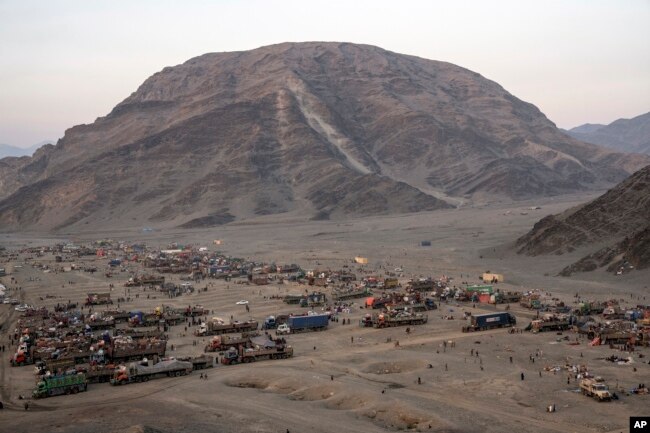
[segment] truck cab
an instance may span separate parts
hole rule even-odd
[[[278,325],[275,317],[274,316],[270,316],[266,318],[263,325],[263,329],[274,329],[279,326]]]
[[[239,353],[237,349],[233,347],[226,351],[225,351],[221,361],[223,365],[228,365],[235,364],[239,362]]]
[[[10,360],[12,366],[21,366],[34,363],[28,351],[26,350],[19,350],[12,356]]]

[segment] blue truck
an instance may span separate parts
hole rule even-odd
[[[265,330],[275,329],[279,326],[286,323],[290,315],[281,314],[276,316],[268,316],[265,320],[262,326],[262,329]]]
[[[497,328],[510,327],[516,325],[516,320],[515,316],[508,312],[497,312],[495,313],[490,313],[478,315],[472,315],[470,325],[463,327],[462,331],[465,332],[482,331]]]
[[[327,329],[330,319],[330,314],[320,314],[318,315],[294,316],[287,317],[287,323],[277,326],[277,334],[284,334],[301,332],[306,331],[318,331]]]

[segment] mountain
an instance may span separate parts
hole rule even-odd
[[[136,91],[93,124],[72,127],[56,145],[43,147],[33,157],[12,161],[0,160],[0,227],[54,229],[74,225],[88,227],[151,225],[204,227],[261,215],[285,213],[302,218],[322,219],[422,211],[449,207],[472,197],[505,197],[519,199],[608,187],[649,162],[650,157],[621,154],[567,137],[533,105],[519,100],[497,84],[476,73],[451,64],[404,55],[365,45],[311,42],[278,44],[249,51],[205,54],[174,67],[168,67],[148,78]]]
[[[18,157],[26,155],[26,149],[13,146],[6,144],[0,144],[0,158],[11,157]]]
[[[37,149],[46,144],[52,143],[52,140],[47,140],[36,144],[26,148],[17,147],[5,144],[0,144],[0,159],[7,157],[14,157],[31,156]]]
[[[650,112],[631,119],[620,119],[608,125],[588,124],[583,125],[570,129],[567,133],[573,137],[582,141],[608,147],[618,151],[627,152],[650,154]]]
[[[607,266],[609,271],[617,271],[630,265],[638,269],[650,268],[650,165],[634,174],[624,181],[593,201],[558,215],[550,215],[537,222],[531,231],[517,241],[518,253],[534,256],[545,254],[563,254],[582,247],[590,247],[594,251],[563,270],[560,274],[567,275],[581,271],[588,271]]]
[[[573,128],[567,132],[571,133],[580,134],[587,134],[594,133],[600,129],[606,126],[607,125],[599,124],[592,124],[588,123]]]

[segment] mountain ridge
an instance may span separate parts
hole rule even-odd
[[[650,112],[628,119],[619,119],[607,125],[593,124],[584,124],[566,131],[570,135],[579,140],[594,144],[603,146],[620,151],[646,154],[650,154]]]
[[[53,143],[53,140],[45,140],[40,142],[26,148],[19,147],[6,144],[0,144],[0,159],[8,157],[13,157],[32,156],[34,152],[44,145]]]
[[[547,216],[538,221],[528,233],[517,240],[517,253],[532,256],[553,254],[560,255],[572,252],[580,248],[591,248],[591,252],[576,262],[563,269],[561,274],[567,276],[576,272],[589,271],[604,267],[611,271],[619,270],[624,263],[643,269],[650,267],[650,195],[650,164],[594,200],[566,211],[560,214]]]
[[[15,161],[0,160],[0,223],[8,227],[36,227],[58,229],[77,224],[160,224],[176,226],[214,223],[277,213],[295,213],[316,219],[423,211],[447,208],[466,197],[507,197],[516,199],[573,192],[606,186],[623,178],[650,159],[613,152],[566,137],[536,107],[509,94],[503,87],[469,70],[451,64],[402,55],[367,45],[313,42],[280,44],[243,52],[205,54],[156,73],[105,116],[91,124],[71,127],[57,144],[39,150],[32,158]]]

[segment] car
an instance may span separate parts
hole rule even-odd
[[[241,300],[237,302],[236,301],[236,305],[245,305],[249,303],[249,301],[245,300]]]

